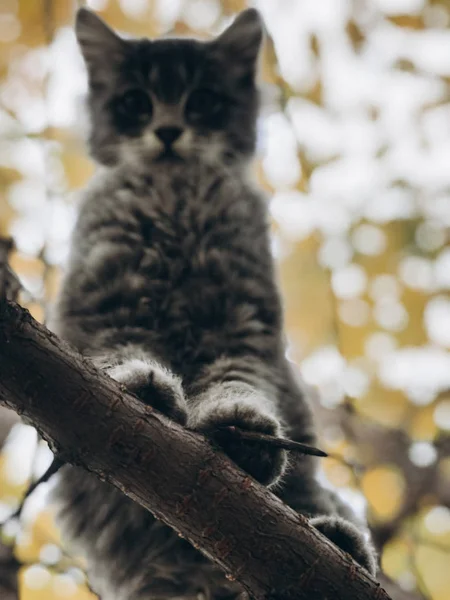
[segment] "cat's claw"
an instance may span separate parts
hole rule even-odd
[[[139,399],[181,424],[185,424],[187,419],[186,401],[182,389],[180,380],[162,366],[138,359],[130,359],[107,369],[108,375],[125,386],[127,390],[136,395]]]
[[[281,432],[280,424],[275,418],[267,414],[251,402],[240,400],[235,402],[217,403],[207,406],[201,406],[197,414],[190,414],[188,425],[197,430],[215,439],[226,453],[236,464],[262,484],[269,485],[275,484],[283,474],[287,464],[287,451],[256,441],[250,441],[233,438],[232,434],[223,435],[222,428],[233,426],[246,430],[268,434],[274,436],[279,436]]]

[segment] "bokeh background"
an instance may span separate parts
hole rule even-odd
[[[262,0],[251,3],[262,11],[269,33],[262,60],[263,102],[256,169],[259,180],[270,195],[273,224],[273,251],[279,264],[289,344],[288,355],[314,393],[322,446],[333,455],[322,461],[321,477],[337,487],[358,512],[367,513],[391,595],[398,600],[448,600],[450,596],[450,107],[450,2],[446,0]],[[58,289],[77,206],[77,192],[92,175],[93,167],[83,143],[86,121],[82,105],[87,83],[71,25],[77,4],[72,0],[1,0],[0,17],[0,235],[14,237],[16,247],[9,259],[26,289],[21,298],[36,318],[43,321]],[[46,498],[49,485],[42,485],[26,504],[21,522],[7,521],[0,539],[0,596],[8,600],[12,572],[19,571],[20,600],[91,600],[80,559],[71,557],[61,544]],[[126,35],[153,36],[165,34],[207,37],[223,30],[235,13],[249,5],[241,0],[92,0],[85,3]],[[0,521],[8,518],[31,480],[43,472],[52,456],[31,427],[17,423],[13,415],[0,408]]]

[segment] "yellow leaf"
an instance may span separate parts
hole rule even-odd
[[[391,578],[396,579],[410,569],[410,545],[404,540],[400,538],[395,538],[385,545],[381,560],[382,570]]]
[[[44,266],[41,260],[37,258],[24,255],[16,251],[11,253],[10,258],[10,266],[17,274],[29,277],[42,277],[44,270]]]
[[[15,212],[8,202],[7,197],[7,191],[10,186],[16,182],[22,179],[21,173],[17,170],[5,167],[0,167],[0,236],[8,236],[9,225],[11,221],[15,216]]]
[[[409,430],[410,437],[415,440],[432,441],[436,436],[438,432],[438,428],[434,418],[434,414],[435,406],[433,405],[422,407],[416,411],[410,421]]]
[[[4,237],[8,236],[10,225],[11,222],[16,215],[15,212],[7,201],[6,196],[0,192],[0,236]]]
[[[419,545],[416,554],[416,567],[420,575],[419,584],[419,588],[430,597],[434,600],[448,600],[448,595],[450,588],[450,560],[449,553],[440,550],[434,547]]]
[[[223,0],[221,2],[224,14],[228,15],[236,13],[241,11],[247,8],[247,4],[246,0]]]
[[[16,42],[32,47],[48,43],[56,30],[61,26],[70,24],[73,21],[74,9],[72,0],[59,0],[51,2],[20,0],[18,10],[18,15],[21,25],[21,30],[20,35]]]
[[[354,20],[350,20],[347,25],[346,30],[351,42],[353,47],[355,51],[358,51],[365,39],[363,32],[359,26]]]
[[[390,16],[387,20],[396,25],[400,27],[405,28],[419,30],[424,28],[424,22],[422,14],[404,14],[402,15],[398,15]]]
[[[311,236],[298,242],[292,242],[292,251],[280,264],[281,285],[283,292],[286,325],[292,346],[292,357],[293,361],[299,361],[319,347],[333,342],[333,306],[330,299],[328,276],[323,270],[317,267],[317,239]]]
[[[19,540],[16,546],[15,551],[17,557],[22,563],[27,563],[39,562],[39,555],[41,548],[47,544],[52,544],[59,545],[60,540],[58,531],[54,523],[52,515],[47,511],[41,511],[33,523],[30,530],[23,536]]]
[[[34,319],[35,319],[40,322],[44,322],[45,317],[44,310],[42,306],[36,302],[32,302],[28,304],[27,303],[26,307],[30,312]]]
[[[148,2],[145,8],[139,15],[139,17],[133,18],[128,14],[123,11],[118,0],[110,0],[104,9],[99,12],[99,16],[107,22],[109,26],[119,31],[124,32],[132,36],[139,37],[148,37],[153,38],[161,35],[160,25],[154,14],[154,2]]]
[[[362,479],[362,488],[367,500],[376,520],[381,521],[387,521],[393,518],[402,506],[403,500],[405,493],[405,483],[404,478],[400,470],[392,466],[386,465],[376,467],[365,473]]]
[[[410,410],[410,406],[407,398],[401,391],[383,388],[379,382],[374,381],[363,398],[356,399],[355,404],[360,414],[377,422],[388,427],[401,427],[404,423],[406,417]]]
[[[338,460],[332,459],[331,458],[324,461],[323,468],[325,472],[327,478],[333,486],[340,487],[347,486],[351,485],[353,478],[353,474],[351,469],[343,463]]]
[[[44,567],[39,567],[39,572],[34,571],[35,577],[33,577],[33,572],[32,567],[20,569],[19,578],[19,594],[20,600],[56,600],[56,598],[52,592],[52,578],[50,572]],[[25,585],[31,580],[33,587]]]
[[[261,71],[262,78],[266,83],[275,84],[279,84],[280,78],[278,68],[278,63],[274,45],[272,38],[269,38],[265,40],[262,50]]]
[[[22,179],[22,174],[15,169],[10,168],[2,166],[0,168],[0,190],[4,190],[14,183]]]
[[[22,497],[27,487],[27,483],[18,484],[10,481],[7,477],[7,456],[4,452],[0,456],[0,498],[9,503],[13,503],[13,499],[17,500]]]
[[[50,267],[46,274],[45,288],[46,295],[46,299],[51,301],[55,299],[60,287],[61,277],[61,272],[58,268],[54,267]]]

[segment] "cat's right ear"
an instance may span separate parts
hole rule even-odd
[[[212,47],[216,49],[225,59],[230,69],[237,75],[254,75],[256,69],[258,57],[263,38],[263,32],[264,28],[262,19],[259,13],[256,9],[250,8],[240,13],[229,27],[217,38],[212,43]]]
[[[110,28],[106,24],[103,20],[94,13],[87,9],[83,8],[78,10],[76,18],[75,31],[78,42],[86,64],[91,82],[96,83],[108,82],[105,80],[110,79],[111,67],[119,62],[123,56],[126,42],[121,38]]]

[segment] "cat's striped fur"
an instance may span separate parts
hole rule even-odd
[[[310,409],[285,357],[280,299],[270,249],[265,198],[247,180],[243,166],[251,157],[254,149],[257,97],[253,73],[263,30],[256,11],[246,11],[217,41],[206,43],[191,41],[124,42],[86,9],[79,13],[77,32],[90,74],[93,153],[104,165],[86,191],[72,242],[71,258],[51,327],[148,403],[190,427],[209,433],[222,424],[233,424],[314,444],[315,438]],[[240,590],[195,549],[114,488],[73,467],[65,467],[57,491],[63,532],[88,556],[91,581],[103,600],[143,600],[180,597],[235,598]],[[316,526],[373,572],[375,568],[373,552],[358,529],[344,518],[354,520],[351,511],[315,481],[315,458],[301,457],[287,467],[285,451],[237,442],[224,448],[231,458],[297,510],[316,517]],[[189,100],[199,87],[213,87],[218,106],[208,118],[189,115]],[[152,113],[135,118],[117,107],[115,97],[132,85],[148,92],[151,103],[140,97],[136,107]],[[155,130],[177,126],[180,144],[157,143]]]

